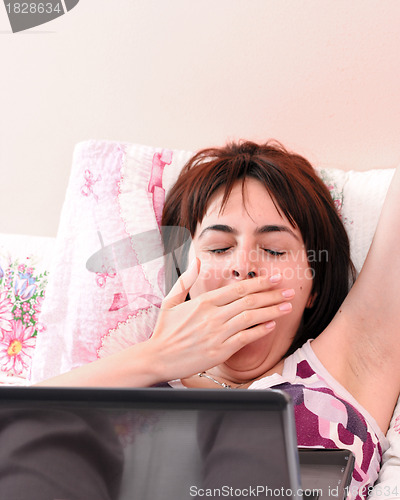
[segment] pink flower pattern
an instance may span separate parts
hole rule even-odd
[[[84,177],[85,181],[84,185],[81,188],[81,193],[82,195],[87,197],[91,195],[93,196],[96,201],[98,201],[98,197],[96,193],[94,193],[93,188],[93,187],[97,182],[101,180],[101,175],[99,175],[96,179],[90,170],[86,169],[84,173]]]
[[[333,201],[335,207],[338,214],[342,221],[345,226],[352,225],[353,221],[348,219],[347,217],[343,216],[343,188],[339,189],[336,183],[332,180],[331,175],[327,170],[321,169],[318,173],[329,191]]]
[[[30,372],[32,356],[38,332],[45,330],[45,326],[38,321],[44,297],[44,290],[47,285],[47,271],[36,275],[34,267],[24,264],[17,259],[8,263],[5,272],[0,273],[0,371],[5,372],[9,375],[14,375],[22,377],[28,377]]]
[[[105,287],[106,283],[108,278],[115,278],[116,274],[114,270],[113,270],[102,273],[96,273],[96,282],[98,286],[102,288]]]
[[[400,434],[400,415],[398,415],[395,420],[394,425],[394,427],[393,427],[396,433]]]
[[[36,304],[33,305],[33,309],[38,313],[42,312],[41,311],[42,306],[44,299],[45,294],[43,291],[43,296],[41,296],[37,297]]]
[[[153,208],[158,226],[160,226],[163,207],[165,200],[165,190],[162,185],[162,177],[165,166],[171,164],[173,155],[172,151],[168,150],[162,150],[164,151],[155,153],[153,157],[151,175],[148,187],[148,192],[152,194],[153,200]]]
[[[32,336],[34,332],[34,328],[33,326],[26,328],[24,324],[20,321],[11,321],[11,331],[5,333],[3,337],[0,341],[0,369],[11,374],[27,376],[29,370],[32,356],[36,341],[36,339]]]
[[[12,304],[11,300],[7,297],[7,293],[5,291],[0,293],[0,337],[6,332],[11,331],[11,322],[13,319],[12,308]]]

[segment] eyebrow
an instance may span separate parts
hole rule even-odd
[[[258,234],[262,234],[276,232],[284,232],[289,234],[293,236],[297,240],[299,240],[298,236],[288,227],[284,225],[265,225],[256,229],[254,233],[258,235]],[[231,227],[231,226],[219,224],[215,224],[217,225],[212,225],[205,228],[199,235],[199,239],[203,237],[207,232],[212,231],[217,231],[235,235],[238,235],[238,230]]]

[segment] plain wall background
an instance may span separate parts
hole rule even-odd
[[[79,4],[67,14],[49,23],[12,35],[4,7],[0,4],[0,54],[1,66],[0,89],[0,232],[55,236],[69,174],[74,143],[91,138],[117,140],[190,150],[224,143],[227,139],[247,138],[258,140],[275,138],[306,156],[316,165],[360,170],[395,166],[400,160],[400,2],[395,0],[179,0],[80,0]]]

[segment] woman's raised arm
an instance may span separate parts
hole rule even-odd
[[[375,235],[362,270],[353,287],[332,322],[325,331],[313,344],[315,352],[326,367],[370,412],[380,424],[383,429],[387,428],[400,388],[400,226],[400,169],[397,167],[388,191],[382,210]]]

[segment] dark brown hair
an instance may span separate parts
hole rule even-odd
[[[309,263],[314,275],[312,293],[316,298],[312,307],[305,309],[302,322],[287,355],[302,345],[308,339],[317,337],[330,322],[345,298],[355,277],[354,268],[351,261],[348,237],[327,188],[308,161],[300,155],[289,152],[279,143],[271,142],[259,145],[253,142],[229,143],[225,147],[204,149],[200,151],[187,162],[174,185],[167,195],[162,218],[162,226],[179,226],[187,228],[193,237],[198,223],[202,221],[211,198],[218,189],[223,188],[222,211],[234,185],[238,180],[242,180],[244,188],[244,180],[249,177],[256,179],[263,184],[273,200],[279,212],[283,213],[292,225],[300,230],[308,255],[311,250],[314,256],[326,255],[326,258],[312,259]],[[171,247],[171,241],[165,241],[167,253]]]

